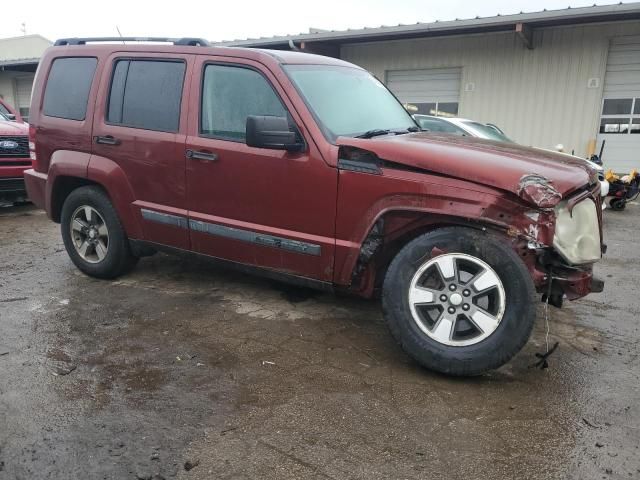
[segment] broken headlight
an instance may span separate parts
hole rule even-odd
[[[567,200],[561,202],[555,207],[556,223],[553,245],[559,254],[571,265],[593,263],[601,258],[601,250],[599,224],[596,206],[593,200],[585,199],[574,206],[570,212]]]

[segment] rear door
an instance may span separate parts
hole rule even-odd
[[[335,246],[335,222],[338,173],[324,162],[312,138],[282,87],[271,73],[258,63],[247,60],[200,56],[195,63],[193,78],[187,150],[198,154],[187,160],[187,187],[192,249],[208,255],[324,281],[331,281]],[[248,147],[244,141],[247,115],[287,116],[303,136],[307,146],[304,152],[289,152],[282,150]]]
[[[188,81],[194,57],[180,54],[116,53],[110,57],[104,72],[98,97],[102,103],[97,107],[93,130],[94,156],[104,157],[116,163],[125,174],[120,182],[128,182],[135,198],[132,207],[142,226],[145,240],[183,249],[189,249],[187,217],[184,146],[186,135],[186,114],[188,102],[183,100],[188,94]]]

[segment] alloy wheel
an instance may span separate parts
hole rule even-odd
[[[99,263],[106,257],[109,246],[109,233],[105,221],[98,211],[90,206],[84,205],[77,208],[71,217],[70,228],[71,238],[74,246],[77,252],[84,261],[91,263]]]
[[[478,343],[486,339],[498,328],[505,311],[506,299],[503,283],[494,270],[483,260],[467,254],[456,253],[440,255],[425,262],[414,275],[409,287],[408,298],[413,320],[423,333],[439,343],[450,346],[466,346]]]

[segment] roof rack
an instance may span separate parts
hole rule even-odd
[[[178,46],[201,46],[205,47],[210,45],[207,40],[200,38],[188,38],[190,37],[180,38],[154,37],[90,37],[86,38],[71,38],[57,39],[53,46],[84,45],[88,43],[105,42],[149,42],[172,43]]]

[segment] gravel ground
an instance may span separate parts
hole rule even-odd
[[[398,348],[385,329],[377,303],[302,290],[164,255],[143,259],[132,274],[112,282],[90,279],[74,269],[63,248],[58,227],[33,207],[0,208],[0,479],[117,479],[330,478],[475,479],[640,478],[640,366],[638,286],[640,282],[640,206],[632,203],[625,212],[604,212],[609,253],[596,270],[607,282],[604,292],[570,304],[561,310],[551,308],[551,341],[561,342],[548,370],[529,368],[546,343],[542,307],[533,337],[520,355],[502,369],[474,379],[450,379],[416,367]]]

